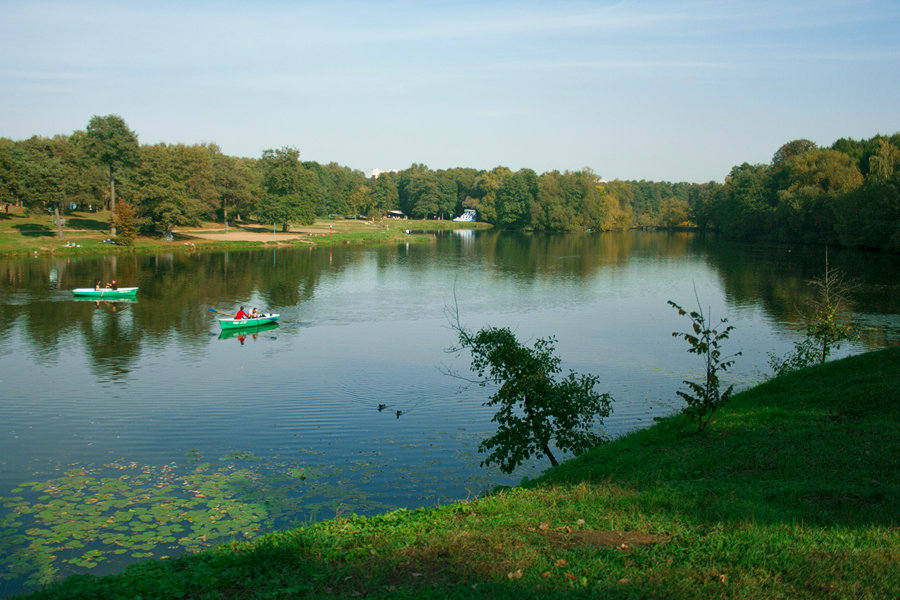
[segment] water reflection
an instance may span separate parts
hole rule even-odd
[[[697,259],[709,265],[720,279],[729,306],[760,306],[776,321],[796,326],[801,308],[813,293],[808,281],[824,272],[824,252],[821,248],[741,245],[681,232],[668,234],[629,233],[596,235],[551,235],[478,233],[471,231],[437,233],[437,243],[407,249],[400,247],[369,249],[280,249],[217,253],[192,253],[74,258],[17,258],[0,260],[0,320],[24,331],[37,356],[53,359],[69,335],[82,335],[97,371],[113,377],[128,371],[146,341],[163,342],[174,335],[187,345],[200,345],[210,322],[199,313],[207,306],[233,306],[242,302],[259,305],[266,311],[299,306],[312,300],[320,286],[330,287],[337,278],[358,272],[372,260],[376,275],[401,267],[420,280],[437,271],[452,269],[479,273],[488,279],[511,282],[523,295],[536,285],[553,285],[554,281],[588,287],[604,271],[613,273],[636,261],[653,261],[662,265]],[[873,345],[894,344],[895,332],[872,315],[898,313],[897,257],[831,250],[831,266],[853,274],[860,282],[852,299],[866,316],[866,339]],[[106,316],[98,317],[95,301],[71,298],[70,289],[91,284],[99,279],[140,286],[139,301],[101,304]],[[416,300],[401,296],[374,299],[377,304],[388,302],[402,312],[405,305],[415,308]]]
[[[279,328],[279,323],[265,323],[265,324],[250,326],[242,328],[223,330],[218,337],[221,341],[236,338],[243,345],[244,341],[248,339],[248,337],[254,341],[269,339],[272,340],[277,339],[273,334],[266,335],[266,332],[270,332]]]

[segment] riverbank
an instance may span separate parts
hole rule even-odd
[[[109,241],[110,212],[74,212],[63,217],[62,237],[52,215],[26,214],[21,208],[13,208],[10,213],[0,213],[0,255],[58,254],[62,255],[101,254],[211,250],[267,246],[318,246],[338,244],[360,244],[414,242],[428,241],[429,236],[418,232],[456,229],[489,228],[489,224],[477,223],[462,224],[444,220],[397,220],[389,219],[370,221],[345,219],[321,220],[310,226],[295,227],[289,232],[256,223],[230,224],[227,228],[221,223],[206,222],[197,227],[178,227],[173,233],[171,240],[166,240],[157,235],[138,235],[133,246],[120,246]]]
[[[702,436],[683,416],[673,416],[568,462],[523,486],[434,509],[393,512],[371,518],[343,517],[190,556],[138,564],[117,575],[100,578],[77,576],[29,598],[290,598],[294,597],[471,598],[540,598],[556,596],[595,598],[892,598],[900,587],[896,565],[900,557],[900,402],[900,349],[894,348],[829,363],[762,384],[735,396]]]

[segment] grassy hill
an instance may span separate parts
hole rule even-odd
[[[252,543],[221,547],[199,555],[135,565],[118,575],[101,578],[77,576],[32,597],[37,598],[517,598],[573,597],[578,598],[894,598],[900,587],[900,347],[850,358],[774,380],[735,396],[702,435],[682,416],[669,418],[571,461],[518,488],[501,490],[482,498],[434,509],[394,512],[372,518],[348,517],[271,535]]]
[[[466,228],[487,229],[491,227],[486,223],[456,223],[450,220],[398,220],[390,219],[367,221],[348,219],[319,220],[311,226],[293,227],[290,233],[274,232],[271,224],[248,223],[231,223],[227,231],[223,223],[205,222],[195,227],[178,227],[171,241],[164,240],[157,234],[146,233],[137,236],[133,246],[120,246],[109,243],[110,211],[86,212],[71,212],[65,215],[63,229],[58,229],[52,215],[41,213],[29,213],[18,207],[13,207],[9,213],[0,211],[0,255],[16,255],[36,253],[70,256],[90,254],[110,254],[122,252],[194,251],[200,249],[212,250],[275,245],[310,245],[407,243],[411,241],[423,242],[429,238],[415,232]]]

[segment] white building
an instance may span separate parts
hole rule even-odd
[[[384,170],[378,168],[374,168],[369,170],[365,171],[365,176],[368,178],[375,178],[377,179],[380,174],[385,173],[397,173],[400,171],[396,169]]]

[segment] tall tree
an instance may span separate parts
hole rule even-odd
[[[834,212],[834,206],[841,198],[861,185],[863,180],[855,161],[848,155],[829,149],[814,149],[788,160],[786,172],[786,188],[778,191],[779,204],[777,214],[782,237],[792,241],[813,242],[828,244],[837,242]]]
[[[186,158],[183,146],[170,146],[162,144],[141,147],[139,165],[123,185],[124,193],[132,199],[139,223],[143,226],[155,229],[164,237],[171,235],[173,228],[178,225],[197,225],[207,209],[197,192],[192,178],[193,170],[186,165],[190,162],[190,153]]]
[[[714,219],[717,226],[726,234],[738,237],[747,237],[756,235],[767,234],[771,231],[775,200],[772,198],[771,183],[771,167],[767,165],[752,165],[745,163],[734,167],[726,178],[721,197],[714,210]]]
[[[350,215],[354,209],[351,205],[352,196],[359,186],[365,184],[365,174],[333,162],[323,165],[313,162],[303,162],[302,166],[316,174],[319,188],[317,195],[321,200],[316,204],[316,214],[323,216],[332,215]]]
[[[496,193],[497,223],[500,227],[511,229],[519,229],[531,223],[531,205],[534,199],[536,183],[530,176],[534,172],[527,170],[522,170],[517,172],[506,174],[502,179]]]
[[[129,129],[122,117],[112,114],[104,117],[94,115],[90,120],[86,130],[86,149],[89,155],[107,168],[108,172],[110,195],[110,210],[115,214],[115,180],[118,169],[133,166],[139,158],[139,146],[136,134]],[[115,224],[111,228],[111,235],[116,235]]]
[[[900,148],[894,145],[887,139],[880,139],[878,148],[869,159],[869,169],[868,178],[881,182],[889,180],[900,167]]]
[[[387,173],[382,173],[377,177],[370,181],[369,185],[371,192],[372,210],[377,214],[384,214],[386,211],[398,208],[399,195],[397,181],[399,175],[389,172]]]
[[[62,237],[62,213],[70,203],[84,200],[90,180],[90,172],[84,173],[82,157],[66,136],[58,135],[51,138],[44,138],[35,136],[20,144],[22,151],[18,155],[20,163],[17,168],[20,198],[30,210],[48,210],[54,213],[57,226],[58,237]]]
[[[251,212],[255,199],[261,195],[258,173],[253,167],[250,159],[238,158],[225,155],[216,147],[213,152],[214,183],[219,200],[222,219],[227,225],[229,218],[239,215],[245,217]]]
[[[66,165],[49,147],[48,140],[35,137],[28,141],[32,144],[29,159],[24,170],[26,194],[24,198],[26,206],[31,210],[48,210],[53,211],[59,239],[63,237],[61,218],[59,208],[65,200],[67,183],[70,179],[71,174]]]
[[[412,216],[426,218],[433,215],[437,215],[441,212],[441,208],[449,203],[455,203],[455,188],[451,190],[448,186],[442,186],[435,172],[430,170],[427,166],[413,164],[401,177],[401,210]],[[448,202],[448,196],[452,196],[452,200]]]
[[[772,164],[775,166],[785,163],[791,159],[804,153],[811,150],[817,149],[817,145],[813,142],[807,139],[798,139],[786,143],[779,148],[772,157]]]
[[[688,220],[690,211],[687,202],[678,198],[673,197],[662,201],[660,217],[661,220],[660,225],[665,228],[672,229],[681,225]]]
[[[612,219],[613,229],[625,229],[631,227],[634,222],[633,203],[634,198],[631,184],[627,181],[616,179],[603,184],[607,194],[607,202]]]
[[[307,225],[315,222],[315,207],[318,196],[319,183],[315,173],[304,167],[299,160],[299,149],[288,147],[275,150],[265,150],[258,164],[262,171],[262,177],[265,195],[257,205],[256,213],[261,222],[282,223],[282,231],[287,232],[292,222]]]

